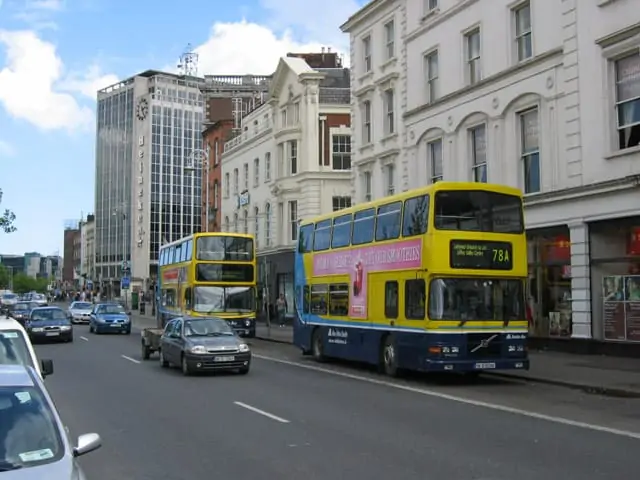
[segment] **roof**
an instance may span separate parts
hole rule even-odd
[[[32,372],[30,367],[26,367],[22,365],[8,365],[0,364],[0,387],[31,387],[35,386]]]
[[[5,330],[24,330],[21,324],[13,318],[2,315],[0,315],[0,331]]]

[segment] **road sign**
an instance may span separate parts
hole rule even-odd
[[[130,270],[130,263],[127,261],[123,261],[121,265],[121,267],[123,271],[127,271]]]
[[[129,290],[130,288],[130,277],[122,277],[121,280],[121,289],[124,290]]]

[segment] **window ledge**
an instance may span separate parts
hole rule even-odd
[[[427,20],[435,16],[440,12],[440,8],[436,6],[436,8],[430,10],[423,15],[420,20],[422,24],[423,23],[427,21]]]
[[[396,139],[398,137],[398,133],[397,132],[393,132],[395,133],[388,134],[384,136],[381,140],[381,143],[385,143]]]
[[[360,147],[359,146],[359,151],[362,152],[369,151],[367,150],[373,149],[374,145],[371,141],[370,143],[365,144]]]
[[[614,160],[618,158],[623,158],[627,156],[634,155],[640,153],[640,146],[637,146],[617,151],[608,153],[603,157],[607,160]]]

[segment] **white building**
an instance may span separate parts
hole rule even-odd
[[[603,303],[603,285],[613,288],[626,282],[634,292],[635,279],[603,277],[640,274],[640,24],[635,0],[397,0],[374,0],[350,18],[342,28],[351,35],[355,195],[358,200],[382,196],[394,188],[404,190],[442,179],[501,183],[520,187],[526,194],[526,221],[530,238],[530,271],[529,294],[534,320],[533,335],[540,337],[571,337],[586,340],[640,341],[640,323],[632,316],[630,303]],[[398,139],[389,134],[390,117],[397,123]],[[611,345],[593,343],[604,350]],[[388,171],[398,172],[392,181]]]
[[[272,79],[267,102],[248,114],[242,121],[243,133],[225,144],[222,159],[222,231],[254,233],[261,260],[260,280],[274,302],[278,293],[286,293],[289,305],[293,305],[293,253],[297,240],[298,220],[351,206],[351,143],[349,93],[349,69],[342,69],[335,54],[326,54],[335,59],[332,68],[313,69],[303,58],[287,57],[282,58]]]

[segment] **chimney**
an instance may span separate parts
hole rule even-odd
[[[325,51],[325,47],[321,47],[321,53],[323,53],[324,55]]]
[[[330,53],[331,53],[331,47],[327,47],[327,52]]]

